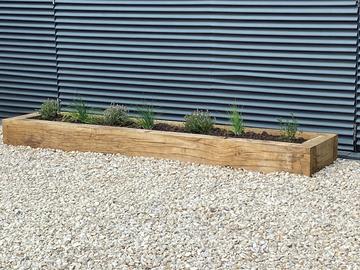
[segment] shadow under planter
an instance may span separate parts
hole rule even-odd
[[[328,134],[304,132],[300,136],[307,140],[301,144],[294,143],[258,140],[239,138],[228,138],[217,136],[161,131],[156,131],[122,127],[115,127],[48,121],[35,119],[39,114],[34,113],[3,120],[3,140],[5,144],[29,146],[35,148],[45,148],[60,149],[66,151],[97,152],[106,153],[117,153],[132,156],[139,156],[161,158],[213,165],[226,166],[269,173],[270,172],[283,171],[310,176],[331,163],[337,158],[337,147],[338,139],[336,134]],[[261,132],[265,130],[268,134],[280,135],[278,130],[250,128],[246,131]],[[231,127],[221,126],[225,128]]]

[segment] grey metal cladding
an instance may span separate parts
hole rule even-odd
[[[57,97],[56,64],[54,33],[54,25],[53,6],[51,0],[0,0],[0,118],[8,117],[18,114],[32,111],[37,108],[44,99]]]
[[[242,107],[247,126],[278,127],[278,117],[287,117],[294,112],[304,130],[314,130],[340,133],[340,150],[353,150],[357,64],[358,24],[356,0],[264,0],[260,1],[184,0],[163,1],[159,0],[56,0],[55,10],[51,0],[5,0],[0,2],[0,117],[31,111],[47,97],[56,97],[58,81],[61,100],[68,106],[79,94],[92,107],[103,108],[112,102],[125,104],[134,110],[137,106],[148,103],[154,106],[160,118],[181,120],[185,114],[195,109],[209,109],[216,117],[218,122],[227,122],[229,105],[236,104]],[[57,52],[55,48],[55,31],[57,38]],[[59,62],[58,73],[56,67],[56,56]]]
[[[356,136],[354,136],[356,151],[360,153],[360,24],[358,26],[358,52],[357,57],[358,55],[357,61],[357,65],[356,84],[356,99],[354,103],[356,104],[356,109],[355,122],[354,124],[356,128]],[[360,18],[359,20],[358,18],[358,23],[360,23]]]
[[[299,120],[303,129],[340,133],[340,149],[353,150],[353,132],[357,38],[357,8],[354,0],[334,1],[294,0],[268,1],[207,1],[203,0],[163,1],[56,0],[56,14],[58,45],[60,96],[67,105],[79,94],[92,107],[103,108],[112,102],[125,104],[132,108],[145,103],[153,105],[161,118],[181,120],[185,114],[195,109],[208,109],[214,114],[219,122],[226,122],[230,105],[235,103],[242,107],[247,126],[277,127],[279,117],[287,117],[293,112]]]

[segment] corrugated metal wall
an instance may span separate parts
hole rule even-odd
[[[40,104],[45,98],[57,98],[56,61],[54,35],[55,31],[54,26],[53,5],[51,0],[0,0],[0,118],[11,116],[17,114],[28,112],[38,108]]]
[[[56,0],[55,11],[59,85],[60,97],[66,105],[79,95],[92,107],[103,108],[112,102],[127,104],[133,109],[145,103],[153,104],[162,119],[182,119],[183,115],[195,109],[208,109],[216,116],[219,122],[226,122],[229,106],[235,103],[242,107],[247,126],[277,127],[278,118],[294,113],[299,120],[303,129],[340,133],[340,149],[353,150],[357,63],[358,25],[357,5],[355,0],[255,0],[251,1],[199,0],[177,0],[171,1],[145,0]],[[10,0],[0,2],[0,21],[10,30],[8,10],[16,11],[26,19],[16,19],[16,30],[26,34],[29,29],[34,50],[30,56],[39,57],[48,56],[48,66],[38,65],[36,71],[25,70],[33,75],[25,83],[35,87],[39,85],[56,90],[56,61],[54,54],[54,40],[52,36],[51,1],[24,1]],[[0,63],[8,59],[3,48],[8,49],[6,38],[0,38]],[[17,62],[22,63],[23,48],[13,47]],[[37,104],[37,96],[29,96],[30,102],[25,104],[27,109]],[[44,15],[32,17],[24,7],[34,6],[30,13]],[[0,107],[9,104],[7,99],[0,97]],[[5,84],[7,76],[1,72],[0,85]],[[20,73],[22,66],[13,66],[11,70]],[[55,92],[43,89],[48,96]],[[5,73],[11,71],[4,66]],[[40,91],[32,91],[37,94],[41,95]],[[14,79],[19,77],[11,74]],[[5,90],[0,90],[1,96]],[[43,50],[35,46],[42,46]]]
[[[340,133],[341,148],[351,150],[353,146],[353,134],[357,31],[357,8],[353,0],[335,1],[324,0],[286,1],[219,1],[162,1],[56,0],[56,16],[58,39],[60,96],[67,104],[79,94],[93,107],[105,107],[111,102],[124,103],[132,107],[145,103],[152,103],[164,119],[182,119],[183,115],[197,108],[211,110],[220,122],[226,121],[230,104],[236,103],[242,107],[247,125],[276,128],[279,117],[286,117],[293,112],[299,119],[304,130],[315,130]]]
[[[358,55],[357,64],[357,74],[356,79],[357,79],[356,83],[356,87],[357,91],[355,102],[356,107],[355,124],[356,133],[354,137],[354,141],[355,149],[356,152],[360,152],[360,8],[359,6],[358,29],[358,50],[357,57]]]

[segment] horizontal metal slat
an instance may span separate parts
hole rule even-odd
[[[209,0],[186,0],[188,1],[180,0],[174,0],[170,1],[164,0],[145,0],[123,0],[120,2],[112,0],[98,0],[90,2],[87,0],[55,0],[60,4],[66,4],[70,5],[79,4],[84,4],[98,6],[111,5],[117,4],[126,5],[138,5],[142,6],[146,5],[161,6],[167,5],[167,6],[190,5],[205,6],[230,5],[231,7],[236,6],[273,6],[271,7],[284,6],[288,7],[291,6],[330,6],[334,7],[339,6],[354,6],[354,1],[344,0],[341,1],[337,0],[300,0],[296,1],[290,0],[261,0],[263,1],[255,0],[248,1],[242,0],[234,0],[230,1],[222,0],[217,1]],[[23,2],[23,0],[14,0],[16,1]],[[62,7],[66,7],[65,5]]]
[[[282,65],[272,66],[257,64],[242,64],[238,63],[234,64],[213,64],[210,66],[203,63],[195,64],[193,63],[186,66],[185,64],[181,65],[177,63],[157,63],[136,61],[128,62],[121,62],[117,61],[116,64],[109,64],[105,65],[101,63],[83,63],[67,61],[61,61],[59,65],[63,68],[67,70],[71,69],[74,73],[89,72],[95,72],[107,74],[112,74],[121,71],[129,71],[149,73],[180,74],[190,74],[207,75],[210,73],[215,76],[222,75],[237,75],[241,72],[258,72],[271,73],[276,72],[285,74],[310,74],[314,75],[339,76],[349,77],[353,78],[354,68],[342,68],[324,67],[320,69],[316,67],[309,67],[303,66],[297,67]]]

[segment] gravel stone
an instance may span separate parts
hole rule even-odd
[[[44,150],[7,146],[0,143],[0,269],[211,269],[360,269],[360,163],[356,161],[340,160],[318,173],[312,178],[284,173],[263,174],[254,172],[147,158],[136,158],[108,154],[65,152],[54,150]]]

